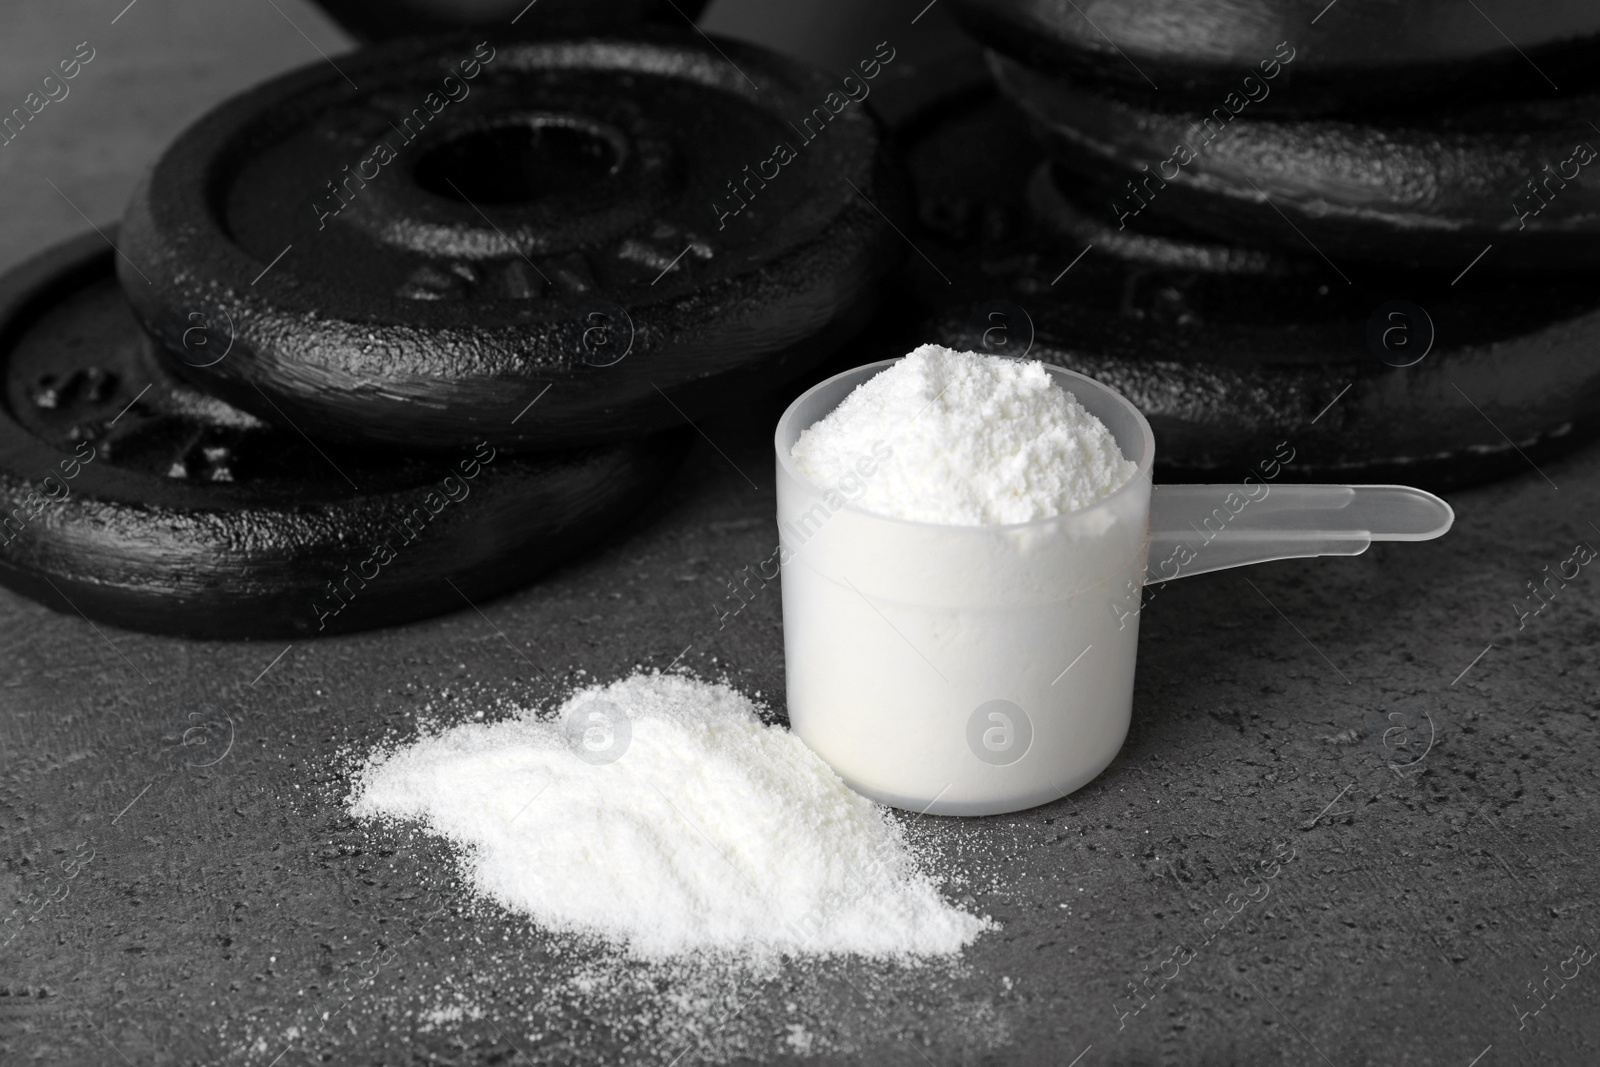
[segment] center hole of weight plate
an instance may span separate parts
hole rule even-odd
[[[628,143],[619,130],[572,116],[531,116],[512,122],[461,132],[429,150],[417,163],[414,173],[416,182],[427,191],[446,198],[478,204],[525,204],[548,198],[593,194],[596,185],[619,174],[628,156]]]

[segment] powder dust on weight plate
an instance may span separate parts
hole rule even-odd
[[[826,764],[785,728],[763,724],[751,700],[729,686],[661,673],[642,673],[574,693],[551,719],[530,714],[494,724],[466,723],[372,755],[357,772],[347,804],[357,817],[413,821],[463,847],[463,868],[475,891],[553,932],[593,936],[639,960],[669,960],[689,953],[757,957],[849,955],[908,959],[956,954],[993,923],[947,904],[888,812],[848,789]]]

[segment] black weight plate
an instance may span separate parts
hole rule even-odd
[[[1252,93],[1251,112],[1258,115],[1385,114],[1424,103],[1527,98],[1593,85],[1600,74],[1600,6],[1589,0],[1544,0],[1536,4],[1505,0],[1337,0],[1012,0],[956,0],[955,15],[977,38],[1020,61],[1152,107],[1209,110],[1231,93]]]
[[[1267,277],[1305,276],[1324,271],[1322,263],[1272,250],[1225,243],[1168,220],[1153,219],[1137,230],[1126,225],[1112,226],[1108,219],[1079,205],[1062,190],[1076,184],[1045,161],[1036,166],[1026,184],[1027,207],[1044,231],[1057,239],[1098,250],[1128,264],[1198,272]]]
[[[1072,202],[1038,160],[1016,150],[1018,117],[1000,100],[949,109],[907,152],[923,215],[918,244],[934,262],[908,260],[910,282],[921,310],[916,340],[1040,359],[1091,375],[1121,391],[1147,415],[1156,436],[1158,461],[1168,478],[1229,481],[1272,457],[1282,441],[1297,454],[1282,476],[1294,480],[1400,480],[1435,486],[1460,485],[1515,471],[1531,473],[1526,461],[1568,449],[1600,427],[1600,276],[1594,274],[1460,281],[1389,271],[1347,285],[1315,257],[1262,256],[1191,235],[1106,230]],[[1004,161],[1005,169],[970,168],[964,207],[948,159]]]
[[[309,637],[399,623],[454,610],[517,586],[589,546],[647,500],[685,454],[689,430],[622,445],[524,459],[495,453],[492,430],[482,448],[423,458],[311,444],[291,429],[278,429],[162,376],[116,282],[106,241],[92,233],[54,249],[0,278],[0,373],[5,385],[0,417],[0,583],[50,606],[127,628],[205,638]],[[189,340],[194,353],[226,348],[226,324],[197,322]]]
[[[679,26],[698,17],[706,0],[538,0],[537,4],[524,0],[317,0],[317,4],[354,36],[369,43],[403,37],[447,34],[469,28],[480,28],[502,39],[518,36],[534,37],[587,32],[614,32],[620,27],[647,21]]]
[[[1318,251],[1349,272],[1364,261],[1447,271],[1447,278],[1464,269],[1491,243],[1495,246],[1476,270],[1562,270],[1600,268],[1600,182],[1590,176],[1600,169],[1600,135],[1589,116],[1600,115],[1600,96],[1491,105],[1380,122],[1257,119],[1244,109],[1236,116],[1220,104],[1215,115],[1157,112],[1089,93],[1006,60],[994,60],[999,86],[1026,112],[1055,162],[1085,185],[1084,198],[1099,205],[1112,223],[1147,213],[1238,240],[1298,252]]]
[[[172,359],[174,370],[238,407],[274,419],[274,405],[315,438],[455,450],[491,428],[508,451],[614,441],[695,419],[802,373],[863,325],[906,246],[889,221],[904,193],[867,111],[842,94],[841,82],[752,47],[671,35],[648,41],[584,41],[501,44],[468,85],[458,64],[475,46],[405,43],[374,47],[340,63],[359,91],[324,63],[283,77],[227,102],[180,135],[131,201],[124,228],[130,298],[148,329],[175,350],[192,312],[227,312],[236,326],[230,357],[203,369]],[[415,130],[404,126],[407,110],[443,84],[461,98]],[[749,183],[743,209],[729,190],[734,179]],[[340,200],[329,182],[348,181]]]

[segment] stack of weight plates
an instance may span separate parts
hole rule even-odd
[[[135,194],[119,229],[60,246],[0,279],[0,347],[6,394],[0,417],[0,582],[52,606],[131,628],[215,638],[319,635],[384,625],[458,609],[519,585],[600,540],[642,506],[684,457],[696,423],[806,372],[864,324],[905,247],[889,221],[902,194],[870,116],[843,108],[813,142],[798,142],[786,121],[838,95],[832,78],[755,48],[653,28],[626,37],[488,41],[479,36],[415,39],[374,46],[273,80],[217,107],[179,135]]]
[[[1188,477],[1228,477],[1291,445],[1290,477],[1459,484],[1519,469],[1593,431],[1600,397],[1600,93],[1600,4],[1567,0],[1535,5],[1414,0],[957,0],[958,15],[990,51],[993,84],[952,93],[900,131],[919,197],[927,255],[912,261],[924,337],[1037,357],[1091,374],[1122,390],[1148,414],[1169,469]]]

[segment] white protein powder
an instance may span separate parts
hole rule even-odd
[[[801,434],[791,454],[804,476],[824,490],[856,485],[856,464],[880,440],[892,446],[892,456],[882,462],[853,503],[863,510],[899,519],[954,525],[1018,524],[1082,509],[1113,492],[1133,476],[1137,465],[1124,457],[1107,427],[1055,383],[1042,364],[924,345],[855,389],[834,411]]]
[[[880,808],[847,788],[825,763],[789,731],[763,724],[752,701],[728,686],[660,673],[643,674],[577,691],[551,721],[530,715],[492,724],[468,723],[370,757],[356,775],[348,806],[359,817],[413,820],[466,848],[466,871],[477,891],[555,932],[595,935],[643,959],[696,952],[903,957],[956,953],[992,923],[948,905],[919,867],[898,825]],[[586,735],[563,726],[573,716],[603,732]]]

